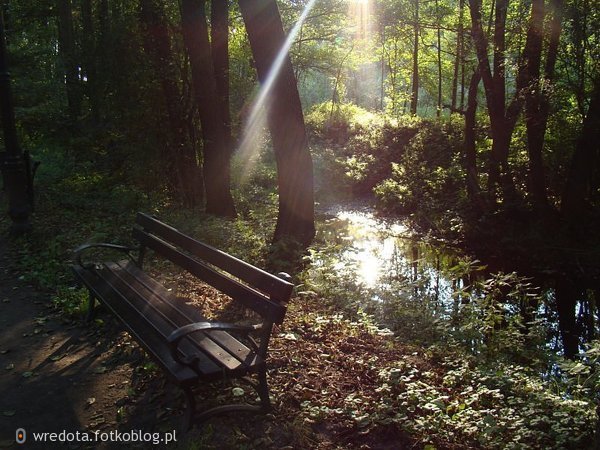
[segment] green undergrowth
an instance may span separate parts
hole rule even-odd
[[[315,267],[311,255],[328,250],[316,244],[303,263],[305,268],[292,263],[297,290],[284,324],[275,335],[271,349],[271,383],[276,409],[275,421],[281,425],[267,448],[291,445],[296,448],[375,448],[386,441],[422,448],[578,448],[597,439],[595,405],[598,389],[598,347],[595,343],[580,360],[570,363],[556,357],[544,371],[528,357],[522,358],[528,342],[516,344],[522,325],[515,321],[518,314],[506,315],[512,303],[485,301],[507,292],[517,301],[528,296],[527,288],[506,291],[505,286],[521,282],[517,279],[496,277],[495,281],[482,280],[479,300],[458,305],[461,319],[451,326],[425,304],[399,300],[394,304],[398,313],[393,331],[382,328],[371,315],[358,309],[359,299],[367,294],[335,268],[335,251],[331,251],[331,263]],[[181,208],[161,192],[145,192],[103,172],[69,164],[57,157],[48,157],[44,174],[40,179],[33,234],[14,241],[19,278],[52,294],[55,304],[66,314],[78,316],[86,311],[86,292],[76,287],[70,272],[73,250],[82,243],[106,241],[131,244],[130,232],[137,210],[148,212],[194,236],[251,263],[272,270],[290,265],[287,255],[296,249],[274,248],[270,245],[276,214],[276,197],[266,195],[272,180],[269,172],[256,175],[264,185],[235,192],[239,215],[237,220],[224,220],[206,216],[200,210]],[[258,196],[268,201],[253,203]],[[505,328],[497,325],[508,318]],[[313,273],[319,272],[318,283]]]

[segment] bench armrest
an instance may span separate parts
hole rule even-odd
[[[259,348],[249,334],[260,330],[263,325],[256,325],[250,326],[233,324],[218,322],[196,322],[181,327],[173,331],[167,338],[167,339],[173,359],[179,363],[188,365],[193,363],[193,358],[181,359],[177,351],[179,342],[189,334],[201,331],[207,332],[214,331],[225,331],[240,334],[247,338],[256,353]]]
[[[131,252],[137,249],[130,247],[116,244],[108,243],[93,243],[91,244],[84,244],[77,248],[74,252],[74,262],[83,268],[88,268],[91,266],[83,264],[82,258],[83,252],[89,249],[96,248],[105,248],[113,250],[117,250],[123,252],[133,261],[135,261],[134,257],[132,256]]]

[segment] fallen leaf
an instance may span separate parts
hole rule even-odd
[[[242,388],[236,387],[232,389],[233,396],[238,397],[242,396],[246,393],[245,392]]]
[[[96,399],[93,397],[91,397],[87,399],[86,404],[88,406],[90,406],[96,402]]]
[[[25,371],[27,372],[23,372],[22,375],[24,378],[28,378],[34,375],[34,372],[30,371]]]
[[[16,366],[12,363],[11,363],[6,366],[5,365],[5,370],[13,370],[15,367]]]
[[[99,366],[94,369],[93,372],[97,374],[101,374],[105,373],[108,369],[104,366]]]
[[[15,415],[16,413],[16,411],[14,410],[6,410],[8,411],[4,411],[3,414],[4,416],[11,417]]]

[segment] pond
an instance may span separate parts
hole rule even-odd
[[[398,320],[398,308],[406,302],[411,302],[413,307],[426,304],[428,308],[443,316],[451,314],[474,266],[459,255],[456,250],[438,244],[434,245],[416,237],[405,224],[397,220],[384,220],[375,216],[369,209],[340,209],[328,212],[320,223],[316,240],[322,244],[311,254],[312,268],[309,272],[312,283],[321,286],[331,285],[339,287],[336,292],[327,292],[331,296],[347,296],[345,303],[373,314],[384,324]]]

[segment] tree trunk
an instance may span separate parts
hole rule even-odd
[[[459,19],[456,37],[456,52],[454,64],[452,84],[451,101],[451,111],[455,111],[457,109],[458,87],[458,80],[459,70],[463,57],[462,51],[463,45],[463,22],[464,0],[459,0]],[[464,91],[464,86],[461,87]],[[461,103],[461,110],[463,105]]]
[[[225,131],[225,142],[226,148],[232,153],[232,149],[231,125],[229,99],[229,64],[228,43],[229,35],[228,4],[227,0],[212,0],[211,5],[211,46],[213,63],[215,74],[218,99],[220,103],[221,118]]]
[[[544,14],[544,0],[533,0],[532,5],[532,10],[527,39],[523,53],[525,77],[525,118],[529,159],[529,190],[532,196],[534,209],[545,209],[547,205],[547,199],[542,154],[545,131],[545,121],[541,113],[542,95],[540,91],[543,87],[540,77]]]
[[[479,64],[479,68],[485,91],[493,139],[488,172],[488,192],[496,199],[496,189],[501,186],[505,199],[512,201],[516,199],[516,192],[508,161],[511,140],[518,116],[522,108],[523,100],[521,93],[524,81],[524,72],[521,67],[517,76],[516,92],[507,107],[506,102],[505,40],[508,0],[497,0],[495,12],[493,40],[493,73],[490,64],[488,53],[488,42],[482,26],[481,11],[481,0],[469,0],[472,23],[472,31],[473,39]]]
[[[99,114],[97,84],[97,74],[95,57],[96,49],[94,38],[94,30],[92,4],[92,0],[82,0],[81,5],[83,35],[82,36],[82,74],[85,79],[85,90],[88,100],[92,118],[97,124],[100,118]]]
[[[410,112],[412,115],[416,115],[417,111],[418,102],[419,80],[418,64],[419,52],[419,0],[414,0],[415,9],[414,14],[414,23],[413,32],[414,36],[413,45],[413,62],[412,85],[411,95]]]
[[[438,80],[437,105],[436,116],[440,117],[442,109],[442,77],[441,40],[441,21],[439,9],[439,0],[435,0],[435,5],[437,20],[437,58]]]
[[[222,121],[221,105],[218,96],[206,18],[205,4],[204,0],[182,0],[182,23],[184,42],[189,55],[192,74],[192,80],[202,128],[203,144],[203,170],[206,198],[206,213],[227,217],[235,217],[236,213],[230,190],[230,151],[226,147],[225,128]]]
[[[481,78],[478,70],[476,70],[471,77],[468,91],[467,106],[465,113],[465,124],[464,141],[465,163],[467,194],[470,201],[475,207],[479,207],[480,197],[479,198],[480,190],[478,181],[476,151],[476,136],[475,131],[477,104],[477,96],[478,88]]]
[[[575,311],[578,298],[582,291],[577,287],[576,282],[569,278],[563,276],[556,280],[555,292],[559,322],[559,328],[563,344],[564,356],[571,359],[577,356],[579,349],[579,338],[576,328],[576,316]]]
[[[256,65],[258,76],[263,88],[269,76],[275,76],[269,98],[268,119],[278,171],[279,209],[274,241],[291,239],[308,246],[315,235],[314,216],[313,172],[312,160],[310,155],[299,94],[289,54],[284,55],[280,69],[277,74],[270,75],[271,69],[277,59],[286,39],[277,5],[275,0],[240,0],[239,2]]]
[[[177,78],[163,3],[156,0],[141,0],[141,19],[144,26],[144,42],[145,50],[151,60],[157,77],[160,81],[170,126],[168,136],[169,143],[167,151],[163,153],[163,160],[169,184],[186,206],[195,206],[201,203],[202,197],[202,178],[199,168],[194,148],[185,140],[186,121],[180,100],[181,96],[176,80]]]
[[[68,106],[68,110],[71,126],[75,126],[77,120],[81,112],[81,95],[80,91],[77,55],[74,34],[72,9],[71,0],[58,0],[59,26],[59,51],[63,66],[65,77],[65,84]]]

